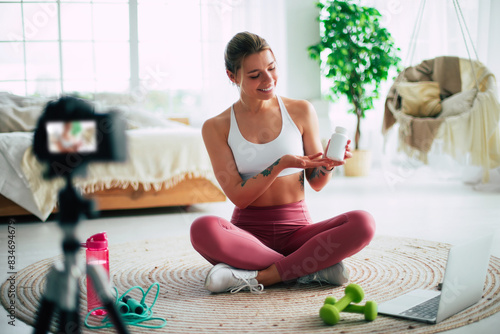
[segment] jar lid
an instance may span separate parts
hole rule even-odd
[[[343,127],[339,126],[338,125],[335,129],[335,132],[338,133],[343,134],[347,134],[347,129]]]

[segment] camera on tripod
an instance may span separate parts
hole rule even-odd
[[[72,96],[63,96],[57,100],[49,102],[39,120],[34,135],[33,151],[38,160],[49,168],[45,172],[45,178],[65,177],[66,185],[59,193],[59,224],[63,232],[62,248],[64,253],[64,260],[62,266],[53,265],[47,276],[45,292],[41,300],[35,326],[34,334],[43,334],[48,333],[54,312],[60,313],[58,333],[81,333],[81,324],[79,310],[79,277],[81,273],[77,259],[77,253],[81,244],[76,235],[75,228],[82,213],[92,214],[92,202],[81,197],[74,189],[72,179],[76,175],[85,175],[85,168],[90,161],[115,162],[125,161],[127,157],[125,129],[125,122],[115,111],[101,114],[95,113],[94,107],[87,101]],[[92,281],[93,286],[108,314],[115,324],[117,331],[124,334],[128,332],[117,310],[106,280],[106,274],[97,266],[87,265],[86,270]]]
[[[62,177],[83,171],[87,164],[92,161],[113,162],[121,162],[126,160],[127,156],[126,148],[125,121],[118,113],[111,111],[107,113],[96,113],[92,104],[82,99],[70,96],[63,96],[57,100],[49,102],[46,106],[42,115],[38,121],[34,136],[34,153],[38,160],[47,164],[48,168],[45,175],[46,178]]]

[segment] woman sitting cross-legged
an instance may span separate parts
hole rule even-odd
[[[205,286],[211,292],[236,292],[246,288],[255,293],[269,285],[296,280],[300,283],[316,282],[335,285],[341,285],[349,281],[349,273],[342,260],[355,254],[368,245],[375,233],[375,225],[373,217],[365,211],[350,211],[320,222],[312,223],[305,201],[304,183],[306,179],[314,190],[319,191],[330,181],[332,170],[345,162],[337,162],[324,157],[319,137],[319,127],[316,113],[310,102],[282,97],[275,93],[278,77],[278,65],[271,49],[264,39],[252,33],[244,32],[234,36],[226,47],[225,56],[226,71],[229,78],[239,89],[239,100],[220,114],[206,121],[202,129],[202,134],[217,180],[227,196],[235,205],[231,221],[215,216],[204,216],[196,219],[191,225],[191,241],[194,249],[214,265],[206,277]],[[351,154],[347,145],[345,159],[351,158]]]

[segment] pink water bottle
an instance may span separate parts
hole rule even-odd
[[[86,251],[86,263],[89,265],[100,265],[106,270],[108,281],[109,279],[109,257],[107,236],[106,232],[102,232],[89,237],[87,240],[82,246],[87,248]],[[97,307],[103,306],[94,288],[91,279],[87,273],[87,304],[88,312]],[[92,312],[92,315],[105,315],[106,313],[105,309],[100,309]]]

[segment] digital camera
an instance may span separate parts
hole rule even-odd
[[[39,161],[48,165],[45,177],[50,178],[69,175],[84,169],[87,164],[92,161],[111,162],[123,162],[127,159],[125,128],[125,121],[117,112],[96,113],[92,104],[82,99],[70,96],[63,96],[56,100],[48,102],[38,122],[34,135],[33,151]]]

